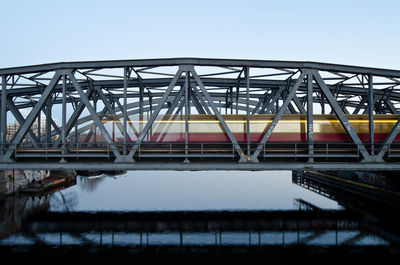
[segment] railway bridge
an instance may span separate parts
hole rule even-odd
[[[168,58],[109,61],[65,62],[0,69],[1,82],[0,125],[0,170],[12,169],[181,170],[286,170],[303,169],[326,170],[331,169],[362,170],[400,170],[400,140],[397,136],[400,129],[400,70],[395,70],[312,62],[192,58]]]

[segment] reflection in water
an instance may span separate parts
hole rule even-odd
[[[70,191],[72,192],[66,192],[58,191],[53,194],[53,195],[51,199],[51,204],[53,209],[58,211],[62,211],[69,212],[78,204],[78,198],[76,192]]]
[[[48,195],[34,196],[26,196],[10,196],[3,198],[0,202],[0,239],[6,238],[10,235],[20,232],[22,223],[25,218],[33,213],[43,211],[49,208],[50,202],[50,198]]]
[[[2,224],[3,237],[0,241],[0,250],[8,251],[19,247],[17,253],[36,255],[37,248],[50,254],[59,255],[56,249],[63,249],[63,257],[80,254],[89,259],[99,259],[98,253],[106,253],[110,258],[131,255],[150,257],[185,253],[193,255],[228,253],[232,256],[247,254],[267,255],[306,254],[324,253],[334,256],[338,254],[380,255],[399,254],[400,233],[397,227],[398,220],[386,215],[399,209],[377,202],[372,202],[366,198],[327,185],[298,174],[276,173],[263,176],[263,172],[245,174],[233,174],[208,176],[197,173],[178,174],[168,177],[153,173],[141,174],[136,173],[116,179],[105,176],[98,178],[80,177],[76,185],[52,194],[43,204],[47,211],[28,215],[21,215],[19,229],[4,233],[6,225]],[[2,214],[10,209],[10,204],[1,208]],[[17,216],[21,211],[13,211]]]
[[[342,208],[337,202],[320,196],[295,185],[291,185],[291,172],[175,172],[143,171],[132,171],[123,176],[116,179],[105,176],[97,179],[77,178],[78,184],[62,191],[63,194],[71,192],[76,193],[78,204],[74,206],[73,211],[187,211],[246,210],[294,209],[294,199],[301,198],[323,209],[333,209]],[[52,202],[50,210],[55,210]],[[87,186],[94,189],[81,188]]]
[[[83,192],[91,192],[95,191],[99,184],[104,181],[105,178],[104,175],[98,175],[89,177],[83,176],[78,176],[77,180],[78,182],[79,187],[81,188]]]

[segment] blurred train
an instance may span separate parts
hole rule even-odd
[[[188,138],[189,142],[230,142],[220,123],[215,115],[189,115],[188,122]],[[147,134],[143,142],[185,142],[185,115],[165,115],[157,118]],[[305,142],[307,139],[307,120],[306,115],[296,115],[288,114],[281,117],[267,142]],[[321,142],[325,143],[330,142],[352,142],[350,138],[335,115],[314,115],[314,142]],[[374,115],[374,138],[375,142],[383,142],[400,117],[400,115]],[[266,115],[250,115],[250,138],[251,142],[259,142],[276,115],[264,114]],[[225,122],[238,142],[247,142],[247,130],[246,115],[223,115]],[[369,124],[368,115],[346,115],[348,120],[359,137],[362,142],[369,142]],[[142,120],[137,116],[131,116],[129,123],[135,134],[131,131],[128,135],[128,141],[135,141],[148,120]],[[116,123],[111,119],[104,119],[107,130],[111,131],[109,126]],[[399,134],[394,141],[400,141]],[[115,127],[111,130],[115,131]]]

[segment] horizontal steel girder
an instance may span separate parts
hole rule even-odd
[[[54,170],[68,170],[72,169],[89,170],[160,170],[164,171],[168,170],[173,171],[249,171],[286,170],[297,170],[301,169],[308,170],[337,170],[339,167],[347,170],[366,170],[370,171],[389,170],[400,170],[400,163],[370,163],[348,162],[337,163],[333,162],[319,163],[295,162],[289,162],[281,163],[277,162],[263,163],[248,163],[226,162],[221,163],[205,162],[202,163],[198,162],[185,163],[179,162],[154,162],[118,163],[111,162],[107,163],[73,162],[68,163],[46,162],[35,163],[29,162],[0,163],[0,170],[20,169],[21,170],[37,170],[41,169]]]
[[[377,68],[336,64],[302,61],[284,61],[262,60],[219,59],[200,58],[164,58],[160,59],[149,59],[127,60],[94,61],[74,62],[65,62],[45,64],[28,66],[5,68],[0,69],[0,75],[24,74],[26,73],[45,72],[57,70],[72,69],[105,68],[143,67],[174,66],[184,65],[207,66],[244,67],[265,68],[285,68],[298,69],[303,68],[320,70],[324,71],[343,72],[357,74],[370,74],[380,76],[388,76],[398,78],[400,78],[400,71],[396,70]]]

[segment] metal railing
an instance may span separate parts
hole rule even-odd
[[[202,142],[192,142],[187,144],[179,142],[160,143],[144,142],[139,145],[134,158],[237,158],[242,155],[252,153],[257,149],[259,143],[252,143],[249,145],[242,143],[238,143],[243,153],[239,154],[234,144],[230,143]],[[114,158],[113,150],[114,146],[121,154],[125,149],[129,152],[135,143],[128,143],[124,144],[119,142],[111,144],[104,142],[68,142],[64,145],[54,147],[53,143],[41,143],[34,145],[28,142],[24,142],[14,145],[3,145],[0,149],[2,154],[11,150],[13,150],[12,158],[45,157],[45,158],[58,157],[70,157],[74,158],[87,157],[93,157]],[[264,144],[260,154],[263,159],[274,158],[347,158],[360,158],[360,146],[353,143],[315,143],[311,151],[307,143],[303,142],[289,143],[281,143],[276,142]],[[386,150],[385,158],[400,158],[400,144],[395,143],[384,146]],[[379,144],[375,144],[374,149],[376,155],[383,146]],[[371,154],[372,146],[368,144],[363,144],[367,151]]]

